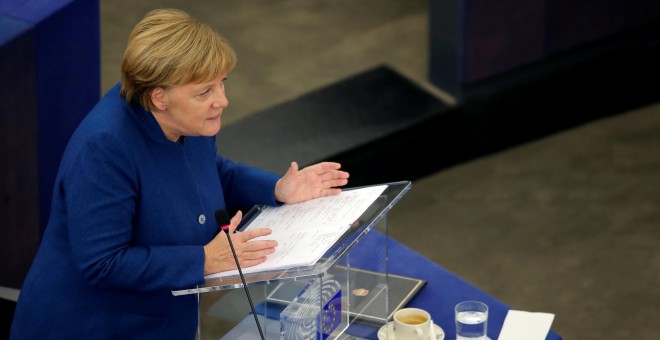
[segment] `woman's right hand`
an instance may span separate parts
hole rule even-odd
[[[233,233],[242,219],[242,212],[238,211],[230,221],[229,232],[236,255],[242,268],[256,265],[265,261],[267,256],[275,252],[275,248],[278,244],[273,240],[252,240],[255,238],[269,235],[273,232],[268,228],[259,228],[251,229],[243,232]],[[219,272],[238,269],[225,232],[221,230],[210,243],[204,246],[205,259],[204,266],[204,275],[214,274]]]

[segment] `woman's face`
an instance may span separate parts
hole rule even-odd
[[[156,117],[161,116],[158,121],[169,139],[175,139],[180,136],[214,136],[219,132],[221,125],[221,116],[228,103],[225,93],[224,82],[227,74],[222,74],[210,82],[185,84],[172,87],[164,91],[163,98],[166,105],[164,111]]]

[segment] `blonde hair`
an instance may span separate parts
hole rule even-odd
[[[172,9],[160,9],[151,11],[138,23],[130,34],[121,67],[121,93],[127,102],[140,105],[149,111],[153,109],[150,97],[151,91],[158,87],[167,88],[178,85],[211,81],[221,74],[230,72],[236,64],[236,55],[231,46],[207,25],[199,22],[183,11]]]

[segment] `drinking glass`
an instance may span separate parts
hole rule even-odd
[[[482,302],[478,301],[465,301],[458,303],[455,307],[455,315],[457,340],[484,340],[488,339],[487,334],[488,306]]]

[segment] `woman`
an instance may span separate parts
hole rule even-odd
[[[300,170],[294,161],[282,177],[242,164],[238,164],[216,155],[215,136],[220,129],[223,110],[228,106],[223,82],[236,63],[235,53],[210,27],[177,10],[156,10],[147,14],[131,33],[122,65],[122,81],[107,93],[82,122],[72,137],[63,156],[55,185],[50,219],[37,254],[20,294],[11,331],[11,339],[156,339],[194,339],[197,326],[197,296],[172,296],[171,291],[203,284],[205,274],[236,269],[225,234],[219,233],[213,213],[220,208],[231,210],[245,209],[257,204],[293,203],[339,193],[349,179],[338,163],[324,162]],[[232,239],[242,267],[260,264],[276,249],[276,241],[251,239],[271,233],[268,228],[232,234]],[[234,231],[242,216],[240,211],[231,219],[230,230]]]

